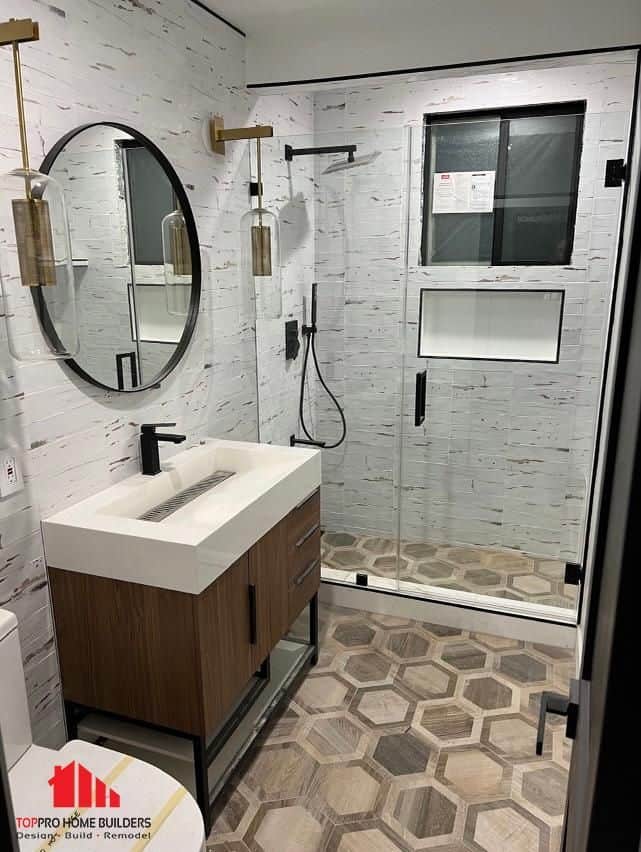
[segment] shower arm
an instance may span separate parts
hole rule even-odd
[[[344,153],[348,154],[348,162],[354,162],[354,155],[357,149],[357,145],[328,146],[304,148],[294,148],[290,145],[285,144],[285,161],[290,162],[297,156],[301,156],[325,154]]]

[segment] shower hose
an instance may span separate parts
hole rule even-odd
[[[306,341],[301,378],[299,408],[299,418],[302,429],[307,438],[311,441],[322,445],[324,449],[334,449],[341,445],[345,440],[347,433],[347,425],[343,409],[325,381],[319,365],[315,347],[316,328],[314,320],[311,327],[304,328],[303,332],[306,337]],[[304,416],[304,394],[310,350],[320,383],[336,408],[342,421],[342,433],[340,439],[330,444],[316,440],[306,426]]]

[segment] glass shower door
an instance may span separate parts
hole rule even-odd
[[[411,594],[570,621],[575,618],[579,587],[565,583],[566,567],[582,561],[615,266],[622,189],[604,187],[605,159],[614,155],[606,140],[613,116],[547,110],[533,116],[497,112],[480,120],[436,118],[413,130],[409,244],[406,295],[399,491],[399,589]]]

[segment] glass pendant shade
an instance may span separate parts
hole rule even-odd
[[[68,224],[62,187],[51,177],[31,169],[18,168],[0,178],[0,232],[6,235],[0,278],[9,349],[14,358],[21,361],[39,361],[74,357],[79,351],[79,340],[75,284]]]
[[[187,317],[190,303],[192,279],[192,267],[191,248],[185,218],[183,212],[177,209],[165,217],[162,222],[162,238],[167,309],[171,315]]]
[[[282,316],[282,297],[280,255],[280,237],[278,220],[274,214],[265,208],[261,207],[249,210],[241,219],[241,258],[244,280],[254,287],[257,303],[257,315],[264,318],[278,318]]]

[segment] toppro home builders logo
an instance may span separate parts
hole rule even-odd
[[[108,840],[151,840],[151,817],[131,816],[126,817],[86,814],[91,810],[118,810],[121,806],[121,795],[110,785],[110,781],[120,775],[132,762],[132,758],[123,758],[110,773],[107,780],[100,779],[79,762],[72,761],[65,766],[55,765],[53,774],[48,780],[51,791],[53,809],[68,812],[53,816],[16,816],[16,824],[19,840],[44,840],[38,852],[45,852],[63,839],[67,841]]]

